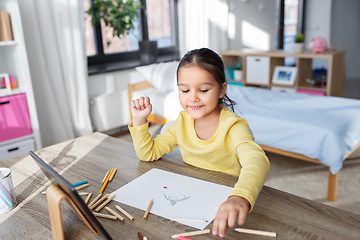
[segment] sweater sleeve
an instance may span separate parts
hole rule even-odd
[[[268,159],[261,147],[255,142],[250,130],[247,124],[238,124],[237,129],[237,133],[241,132],[243,134],[236,136],[236,143],[234,146],[239,158],[239,160],[241,167],[240,174],[238,180],[233,189],[230,195],[235,195],[240,196],[245,198],[249,201],[251,206],[249,212],[252,211],[257,198],[264,184],[270,169],[270,164]]]
[[[177,142],[175,132],[175,128],[176,122],[168,127],[163,134],[159,135],[153,140],[148,128],[148,123],[141,125],[142,126],[133,127],[132,122],[128,126],[133,141],[135,150],[137,155],[140,160],[145,161],[154,161],[160,159],[164,155],[173,151],[177,146]]]

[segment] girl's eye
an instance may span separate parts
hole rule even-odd
[[[190,92],[189,91],[189,90],[180,90],[184,93]]]
[[[205,90],[199,90],[204,93],[209,91],[207,90],[209,89]]]

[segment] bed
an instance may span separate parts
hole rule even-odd
[[[257,142],[266,151],[328,166],[329,170],[327,200],[336,202],[338,175],[344,160],[360,146],[360,101],[358,100],[336,97],[329,97],[315,96],[306,94],[288,93],[253,87],[247,87],[228,84],[227,95],[236,102],[235,109],[236,113],[247,120]],[[147,76],[148,81],[135,84],[128,85],[129,101],[144,95],[150,96],[153,107],[153,113],[148,117],[149,122],[163,125],[177,118],[178,114],[182,109],[178,100],[178,92],[176,87],[161,89],[161,82],[154,83],[152,78],[157,79],[162,76],[159,71],[157,75],[153,73],[151,77],[143,72],[144,76]]]

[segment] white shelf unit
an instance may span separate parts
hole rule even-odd
[[[7,73],[15,77],[18,83],[17,87],[9,93],[0,95],[0,100],[2,98],[24,93],[26,97],[32,133],[27,135],[10,139],[0,142],[0,162],[10,157],[14,157],[25,153],[29,150],[34,150],[42,148],[39,126],[31,78],[30,73],[28,60],[24,38],[19,6],[17,0],[0,0],[0,11],[6,11],[10,14],[14,39],[14,41],[0,41],[0,73]],[[13,151],[8,153],[6,152],[7,148],[15,149],[18,148],[20,152]],[[23,147],[24,145],[28,146],[28,142],[33,142],[33,147]],[[4,135],[5,130],[1,130]]]

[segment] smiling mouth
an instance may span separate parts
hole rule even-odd
[[[189,106],[189,108],[191,108],[193,110],[197,110],[201,108],[203,106]]]

